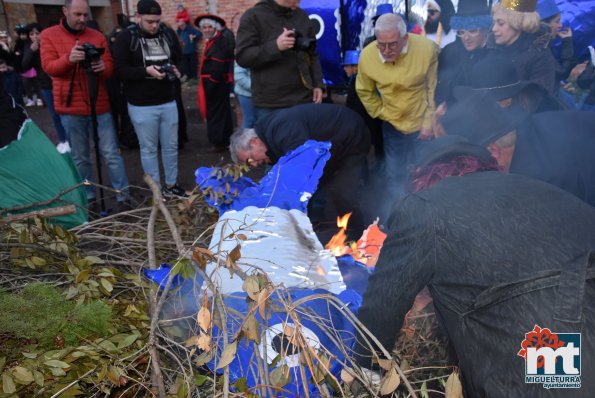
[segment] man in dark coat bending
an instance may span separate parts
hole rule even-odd
[[[449,149],[442,148],[415,172],[412,184],[418,191],[403,198],[394,208],[389,223],[389,232],[374,272],[371,277],[357,316],[387,350],[391,351],[404,319],[418,292],[428,285],[438,319],[443,327],[456,353],[466,397],[591,397],[595,385],[595,318],[595,209],[557,187],[523,176],[498,172],[496,162],[484,148],[455,141]],[[538,348],[555,340],[549,334],[568,333],[573,335],[560,335],[559,339],[567,353],[556,358],[544,358],[545,366],[536,369],[543,374],[553,364],[573,376],[580,372],[581,385],[570,390],[526,380],[537,361],[529,352],[532,345],[523,342],[530,331],[529,339],[535,334]],[[371,367],[371,352],[364,343],[356,346],[356,360],[364,367]],[[430,145],[437,145],[446,140],[463,138],[450,136],[438,139]],[[574,339],[580,334],[580,350]]]
[[[316,229],[316,221],[327,223],[334,228],[336,216],[352,212],[349,225],[354,234],[353,238],[359,237],[364,227],[356,192],[361,180],[370,146],[370,137],[363,120],[359,114],[344,106],[331,104],[304,104],[276,111],[263,117],[256,122],[254,129],[240,129],[231,136],[230,152],[233,160],[240,163],[247,162],[250,166],[255,167],[265,164],[275,163],[285,154],[310,140],[331,142],[331,156],[324,169],[324,173],[319,184],[319,188],[310,203],[309,214]],[[329,198],[334,205],[336,211],[321,210],[325,215],[316,215],[317,206],[324,208],[325,197]]]

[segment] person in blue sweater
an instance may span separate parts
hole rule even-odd
[[[184,19],[178,19],[177,24],[178,24],[178,28],[176,32],[183,44],[182,53],[181,72],[189,79],[197,80],[198,64],[197,44],[202,37],[202,33],[193,27]]]

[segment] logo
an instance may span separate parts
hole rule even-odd
[[[533,330],[525,334],[525,338],[521,343],[521,348],[517,355],[525,359],[525,382],[542,384],[544,388],[581,388],[581,333],[555,333],[548,329],[535,325]]]

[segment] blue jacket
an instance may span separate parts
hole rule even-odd
[[[196,44],[202,37],[202,33],[196,29],[187,24],[186,29],[182,30],[178,28],[176,32],[182,41],[183,45],[182,52],[183,55],[195,54],[197,52],[197,48]],[[190,34],[195,36],[193,40],[190,39]]]
[[[247,97],[251,97],[251,81],[250,70],[241,66],[236,63],[234,70],[234,91],[237,95],[241,95]]]

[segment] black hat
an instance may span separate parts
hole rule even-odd
[[[476,63],[472,68],[471,73],[471,87],[458,86],[454,88],[453,92],[456,99],[460,100],[466,98],[472,91],[485,91],[491,93],[497,101],[512,97],[521,92],[524,88],[533,83],[529,81],[519,79],[517,70],[510,59],[499,56],[489,56]]]
[[[507,108],[500,107],[492,95],[487,92],[473,92],[466,98],[457,102],[447,110],[446,115],[442,118],[441,122],[448,135],[459,135],[465,138],[470,142],[477,145],[486,146],[518,127],[521,123],[527,119],[530,114],[518,106],[513,105]]]
[[[160,6],[158,2],[154,0],[140,0],[137,5],[137,13],[141,15],[161,15],[162,11]]]
[[[199,24],[202,19],[211,19],[217,22],[223,27],[225,26],[225,22],[224,19],[218,16],[211,14],[202,14],[198,16],[197,16],[194,22],[195,26],[199,27]]]
[[[453,29],[461,30],[465,30],[481,28],[490,29],[492,22],[491,12],[485,0],[459,0],[456,14],[451,17],[450,24]]]
[[[493,160],[492,156],[486,148],[472,143],[462,136],[454,135],[449,135],[451,134],[429,141],[423,143],[421,147],[417,162],[415,167],[423,167],[439,161],[445,161],[458,156],[473,156],[480,160],[488,161]]]

